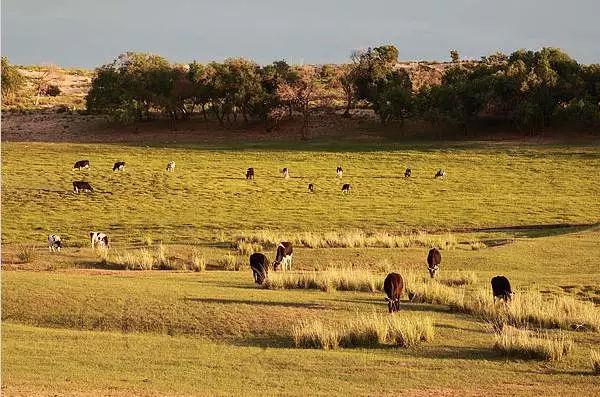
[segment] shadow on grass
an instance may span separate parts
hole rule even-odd
[[[506,360],[505,356],[491,348],[452,346],[444,345],[446,346],[434,346],[427,348],[416,349],[411,352],[413,356],[422,358],[448,360],[478,360],[501,361]]]
[[[264,301],[254,300],[231,299],[213,298],[184,298],[185,301],[203,303],[209,303],[226,304],[237,305],[242,304],[264,306],[298,308],[315,309],[326,310],[332,309],[320,304],[309,303],[291,302]]]
[[[596,223],[582,224],[540,224],[522,225],[482,228],[470,229],[464,231],[477,232],[507,232],[511,233],[516,237],[525,237],[530,238],[556,236],[581,232],[600,228],[600,222],[594,222]]]

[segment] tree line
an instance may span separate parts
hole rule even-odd
[[[408,119],[425,120],[437,126],[452,126],[468,131],[477,120],[490,117],[512,123],[517,128],[533,132],[564,122],[573,122],[596,126],[600,124],[600,64],[582,65],[560,49],[546,48],[537,51],[519,50],[509,55],[497,53],[484,57],[479,61],[460,61],[458,51],[451,51],[452,63],[444,71],[439,84],[428,84],[415,91],[409,71],[399,66],[397,49],[392,44],[353,52],[349,63],[340,65],[289,65],[284,60],[261,66],[250,60],[242,58],[229,58],[223,62],[172,64],[159,55],[133,52],[122,54],[111,63],[96,69],[86,101],[87,110],[92,113],[108,114],[115,120],[125,123],[151,119],[158,111],[174,121],[198,114],[207,119],[214,118],[225,126],[241,122],[262,121],[269,130],[284,118],[299,115],[307,126],[315,110],[343,109],[344,116],[350,116],[352,108],[370,107],[382,123],[397,122],[401,124]],[[3,58],[2,86],[4,95],[6,69]]]

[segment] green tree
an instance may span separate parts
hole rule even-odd
[[[17,69],[17,68],[10,64],[7,57],[1,57],[1,92],[4,100],[8,99],[12,99],[25,85],[25,79]]]

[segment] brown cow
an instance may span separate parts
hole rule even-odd
[[[429,252],[427,257],[428,269],[431,278],[434,278],[436,274],[439,269],[439,265],[441,264],[441,255],[440,251],[436,248],[432,248]]]
[[[396,273],[389,273],[386,277],[384,281],[384,290],[387,296],[385,299],[388,303],[388,308],[390,314],[400,309],[400,298],[403,292],[404,286],[404,282],[402,276]]]

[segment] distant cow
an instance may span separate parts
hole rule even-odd
[[[441,169],[439,169],[436,173],[434,177],[435,178],[441,178],[445,177],[446,173]]]
[[[386,277],[384,281],[384,291],[387,295],[385,299],[388,303],[389,314],[400,310],[400,298],[403,292],[404,286],[404,282],[402,276],[396,273],[389,273]]]
[[[411,177],[411,170],[410,168],[406,168],[404,175],[405,178],[407,178]]]
[[[501,299],[507,302],[511,300],[513,294],[509,280],[504,276],[499,275],[492,278],[491,283],[494,299],[495,298]]]
[[[273,266],[274,270],[278,270],[280,267],[284,270],[291,270],[292,261],[293,255],[293,248],[292,243],[288,242],[281,242],[277,247],[275,261],[274,259]]]
[[[55,252],[56,251],[60,252],[62,247],[61,237],[60,236],[55,234],[52,234],[48,236],[48,243],[49,251]]]
[[[341,189],[342,193],[349,193],[351,188],[351,185],[349,184],[344,184]]]
[[[118,161],[120,162],[115,162],[113,166],[113,171],[123,171],[125,167],[126,163],[123,161]]]
[[[436,248],[432,248],[429,252],[427,258],[428,270],[431,278],[434,278],[436,274],[439,269],[439,265],[441,264],[441,255],[440,251]]]
[[[282,174],[285,179],[289,179],[290,175],[289,177],[289,171],[287,167],[285,169],[284,167],[281,171]]]
[[[73,184],[73,191],[76,195],[80,192],[93,192],[93,189],[89,183],[90,182],[80,181],[74,181]]]
[[[254,168],[248,168],[246,172],[246,180],[254,179]]]
[[[79,170],[84,169],[88,169],[90,168],[90,164],[89,160],[78,160],[80,161],[76,161],[73,167],[73,169]]]
[[[108,237],[105,233],[99,232],[90,232],[89,234],[92,248],[98,247],[102,247],[109,248],[109,241]]]
[[[314,187],[313,183],[309,183],[308,187],[308,191],[311,193],[315,192],[314,191]]]
[[[174,172],[175,168],[175,162],[173,161],[169,161],[166,167],[166,171],[170,172]]]
[[[252,253],[249,258],[250,262],[250,266],[253,272],[254,279],[255,283],[259,284],[259,285],[263,283],[267,277],[268,273],[268,269],[269,265],[267,257],[261,253]]]
[[[338,166],[336,169],[336,173],[337,177],[341,178],[343,174],[343,170],[341,166]]]

